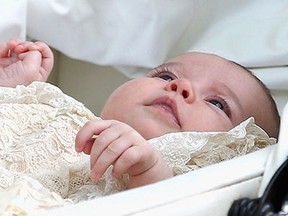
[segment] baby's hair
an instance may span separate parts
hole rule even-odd
[[[272,137],[278,138],[280,126],[280,117],[276,103],[269,88],[250,70],[242,65],[236,62],[232,61],[231,62],[239,66],[251,75],[260,85],[264,91],[270,103],[271,107],[272,115],[275,122],[276,127],[274,132],[271,132],[274,134],[269,134],[269,136],[274,136]]]

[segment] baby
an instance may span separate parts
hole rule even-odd
[[[96,180],[100,178],[109,167],[113,165],[112,174],[117,177],[127,173],[129,177],[128,188],[132,188],[166,179],[173,176],[172,172],[160,155],[146,140],[173,132],[193,131],[198,132],[223,132],[231,129],[250,117],[254,117],[257,124],[265,130],[270,136],[277,137],[280,118],[275,104],[267,88],[250,71],[235,63],[215,55],[203,53],[191,52],[176,57],[150,71],[145,77],[131,80],[116,89],[108,99],[100,115],[101,119],[89,121],[81,128],[76,137],[75,144],[76,151],[90,154],[91,177]],[[16,40],[11,40],[6,44],[2,44],[0,48],[0,85],[14,87],[19,84],[27,85],[34,81],[46,81],[53,66],[53,54],[47,45],[41,42],[23,42]]]

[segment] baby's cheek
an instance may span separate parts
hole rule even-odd
[[[184,131],[199,132],[224,132],[228,131],[233,128],[233,124],[232,123],[228,117],[225,117],[213,112],[202,112],[201,114],[197,115],[193,115],[192,117],[188,118],[189,117],[184,118],[183,129]]]

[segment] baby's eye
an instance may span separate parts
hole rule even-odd
[[[153,69],[148,75],[148,77],[157,78],[161,79],[167,82],[170,82],[176,79],[178,79],[178,74],[173,71],[174,70],[164,65],[162,65]]]
[[[216,100],[213,100],[209,101],[209,102],[218,108],[222,110],[224,110],[224,105],[220,102]]]
[[[166,74],[161,74],[163,75],[160,74],[156,77],[160,77],[159,78],[164,80],[168,82],[170,82],[174,80],[175,78],[173,76]]]
[[[223,99],[219,97],[215,98],[217,99],[212,99],[207,101],[216,107],[221,110],[230,118],[231,116],[231,111],[229,106],[225,99]]]
[[[152,73],[148,75],[149,77],[162,79],[163,80],[167,82],[170,82],[176,79],[177,79],[177,77],[174,73],[167,71],[161,71],[155,70],[151,72]]]

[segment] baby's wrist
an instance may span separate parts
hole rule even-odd
[[[150,184],[167,179],[174,176],[172,171],[162,159],[160,160],[158,160],[151,168],[140,174],[139,175],[129,176],[128,188],[133,188]]]

